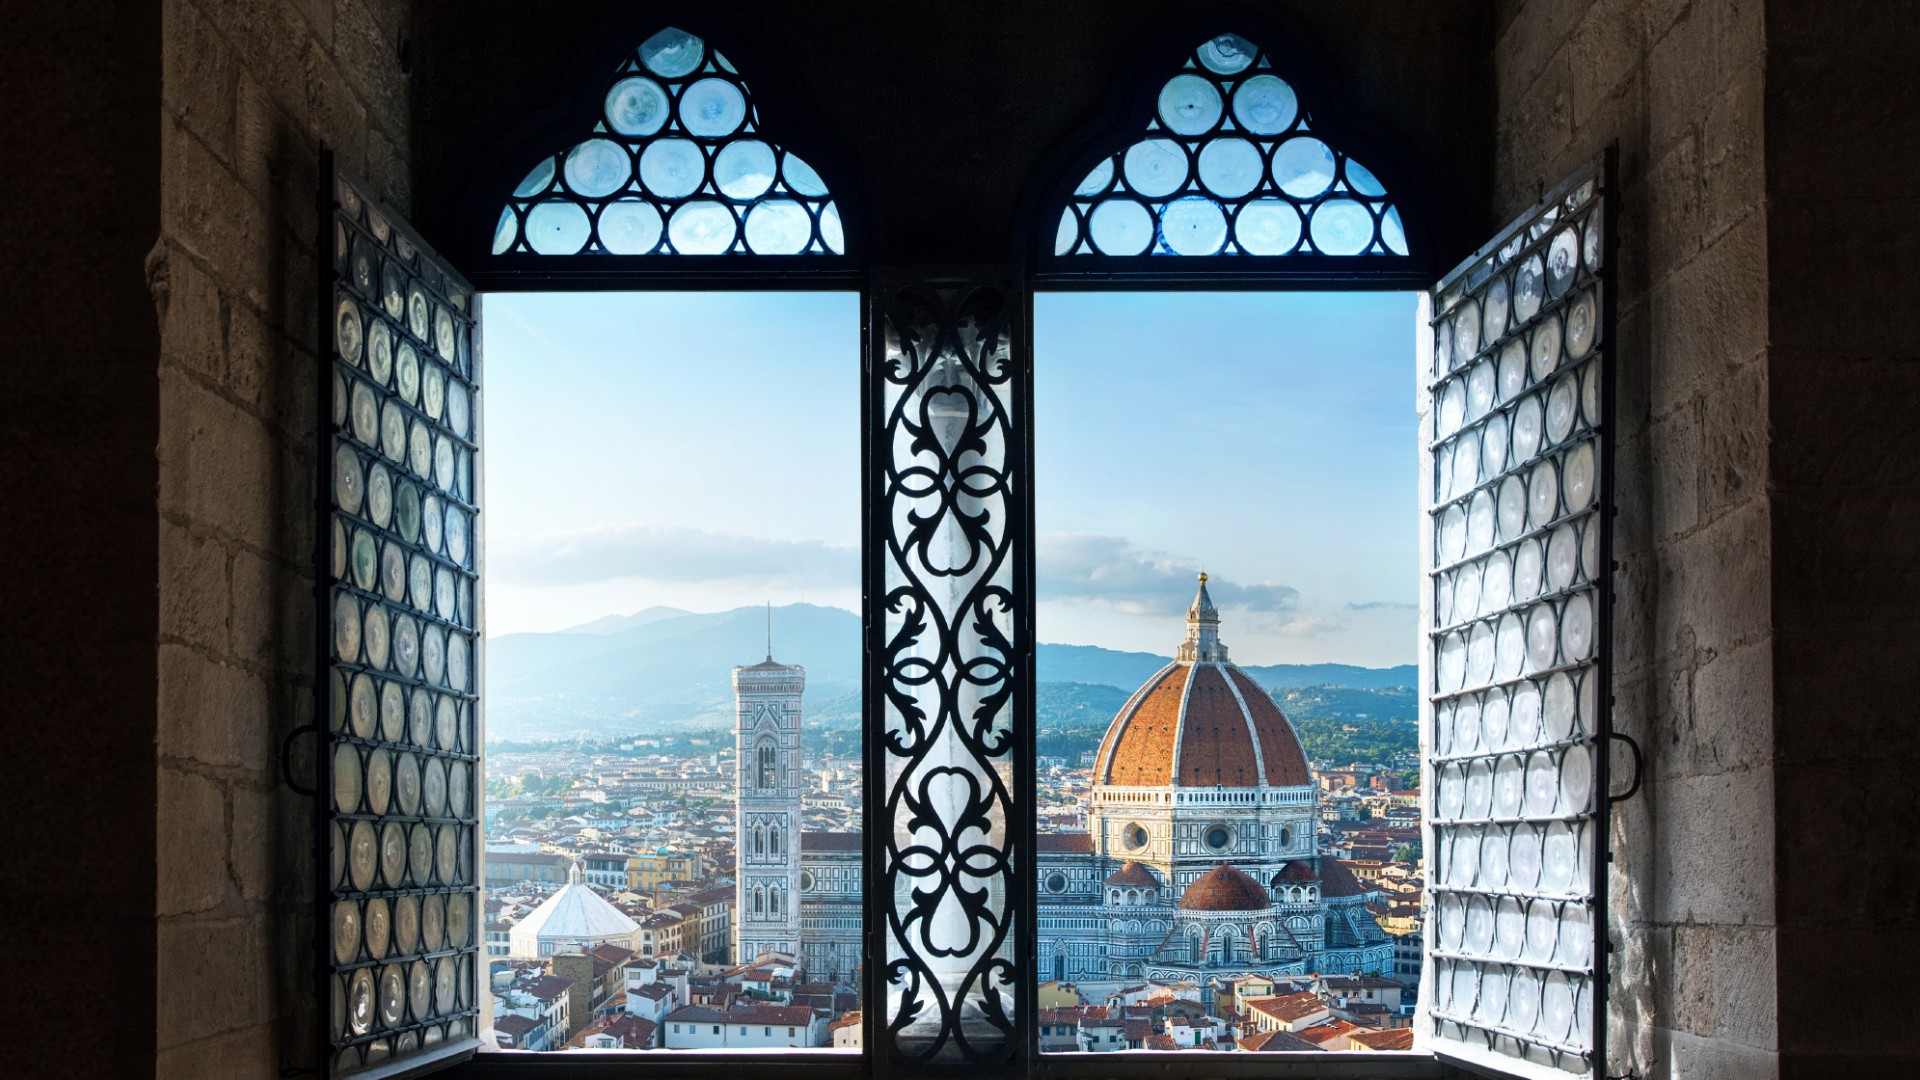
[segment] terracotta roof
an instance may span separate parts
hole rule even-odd
[[[1324,1049],[1316,1044],[1286,1032],[1277,1030],[1269,1032],[1258,1032],[1244,1037],[1238,1040],[1238,1047],[1244,1051],[1263,1051],[1270,1052],[1303,1051],[1320,1052]]]
[[[1283,869],[1272,877],[1271,882],[1275,885],[1290,883],[1310,883],[1316,881],[1318,877],[1311,864],[1305,861],[1296,860],[1288,863]]]
[[[1269,694],[1230,662],[1173,663],[1152,676],[1121,709],[1109,726],[1096,759],[1095,782],[1120,786],[1293,787],[1312,783],[1304,752],[1297,735]]]
[[[1358,1025],[1336,1018],[1334,1018],[1295,1033],[1298,1037],[1317,1044],[1323,1044],[1365,1030]]]
[[[1210,911],[1255,911],[1265,909],[1270,905],[1266,894],[1257,881],[1242,871],[1222,863],[1187,886],[1178,906],[1183,910]]]
[[[1160,883],[1149,871],[1136,861],[1127,861],[1114,873],[1104,880],[1106,885],[1157,887]]]
[[[1088,833],[1080,832],[1070,833],[1041,833],[1037,836],[1036,851],[1041,852],[1080,853],[1089,853],[1093,851],[1092,836]]]
[[[1351,1041],[1362,1045],[1367,1049],[1376,1051],[1409,1050],[1413,1048],[1414,1034],[1413,1029],[1409,1027],[1379,1031],[1357,1032],[1350,1036]]]
[[[816,832],[811,831],[801,833],[801,851],[842,851],[859,852],[863,851],[863,834],[856,832],[824,831]]]
[[[1322,884],[1322,895],[1327,898],[1357,897],[1376,890],[1370,888],[1358,880],[1349,868],[1336,858],[1324,857],[1320,859],[1319,871]]]
[[[837,1030],[862,1024],[862,1011],[855,1010],[843,1014],[829,1025],[829,1030]]]
[[[1285,1022],[1299,1020],[1318,1012],[1328,1011],[1328,1005],[1312,992],[1301,992],[1279,996],[1252,998],[1244,1002],[1249,1009]]]
[[[565,1044],[570,1048],[585,1048],[589,1037],[597,1035],[610,1036],[618,1040],[618,1049],[652,1049],[656,1027],[653,1021],[629,1014],[622,1013],[597,1022],[581,1031]]]
[[[1145,1040],[1145,1048],[1149,1050],[1160,1050],[1167,1051],[1179,1049],[1171,1036],[1159,1034],[1149,1034]]]

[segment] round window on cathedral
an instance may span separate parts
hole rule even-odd
[[[1064,893],[1068,886],[1068,878],[1064,873],[1056,871],[1048,875],[1044,882],[1044,886],[1048,892],[1056,894]]]
[[[1232,833],[1226,825],[1216,824],[1207,828],[1203,834],[1203,841],[1210,850],[1217,851],[1224,851],[1232,842]]]
[[[1123,831],[1122,838],[1127,850],[1138,850],[1146,847],[1150,839],[1147,830],[1140,823],[1130,823]]]
[[[803,870],[799,876],[799,886],[801,891],[806,892],[810,892],[814,890],[815,886],[815,879],[812,872]]]
[[[1283,826],[1280,831],[1279,836],[1279,841],[1282,848],[1291,848],[1293,841],[1293,833],[1290,827]]]

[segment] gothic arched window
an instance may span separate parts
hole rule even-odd
[[[1057,270],[1091,269],[1100,261],[1115,258],[1170,256],[1227,259],[1254,258],[1406,260],[1412,250],[1395,191],[1382,179],[1385,164],[1361,152],[1350,135],[1331,126],[1260,45],[1236,33],[1222,33],[1200,42],[1163,74],[1146,116],[1133,115],[1131,130],[1111,133],[1075,159],[1083,163],[1065,188],[1050,250],[1038,261]]]
[[[778,855],[782,854],[781,832],[779,826],[769,826],[767,848],[770,855]]]
[[[806,161],[767,137],[751,91],[732,63],[703,38],[672,27],[659,31],[626,55],[609,77],[597,114],[576,142],[534,161],[500,210],[491,245],[493,255],[602,256],[697,255],[841,255],[846,245],[839,210],[821,177]]]
[[[775,787],[776,767],[776,748],[770,744],[761,744],[757,751],[757,776],[756,785],[759,790],[770,790]]]
[[[764,829],[760,826],[755,826],[753,832],[753,853],[757,856],[766,854],[766,838]]]

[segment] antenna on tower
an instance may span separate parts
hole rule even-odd
[[[771,611],[770,598],[766,603],[766,635],[767,643],[766,658],[767,662],[772,662],[771,641]]]

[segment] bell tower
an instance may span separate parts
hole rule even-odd
[[[802,666],[778,664],[772,657],[770,644],[764,661],[732,670],[736,706],[736,899],[734,934],[736,962],[745,962],[766,949],[800,956],[800,828],[803,820],[800,769],[801,747],[801,705],[806,676]]]

